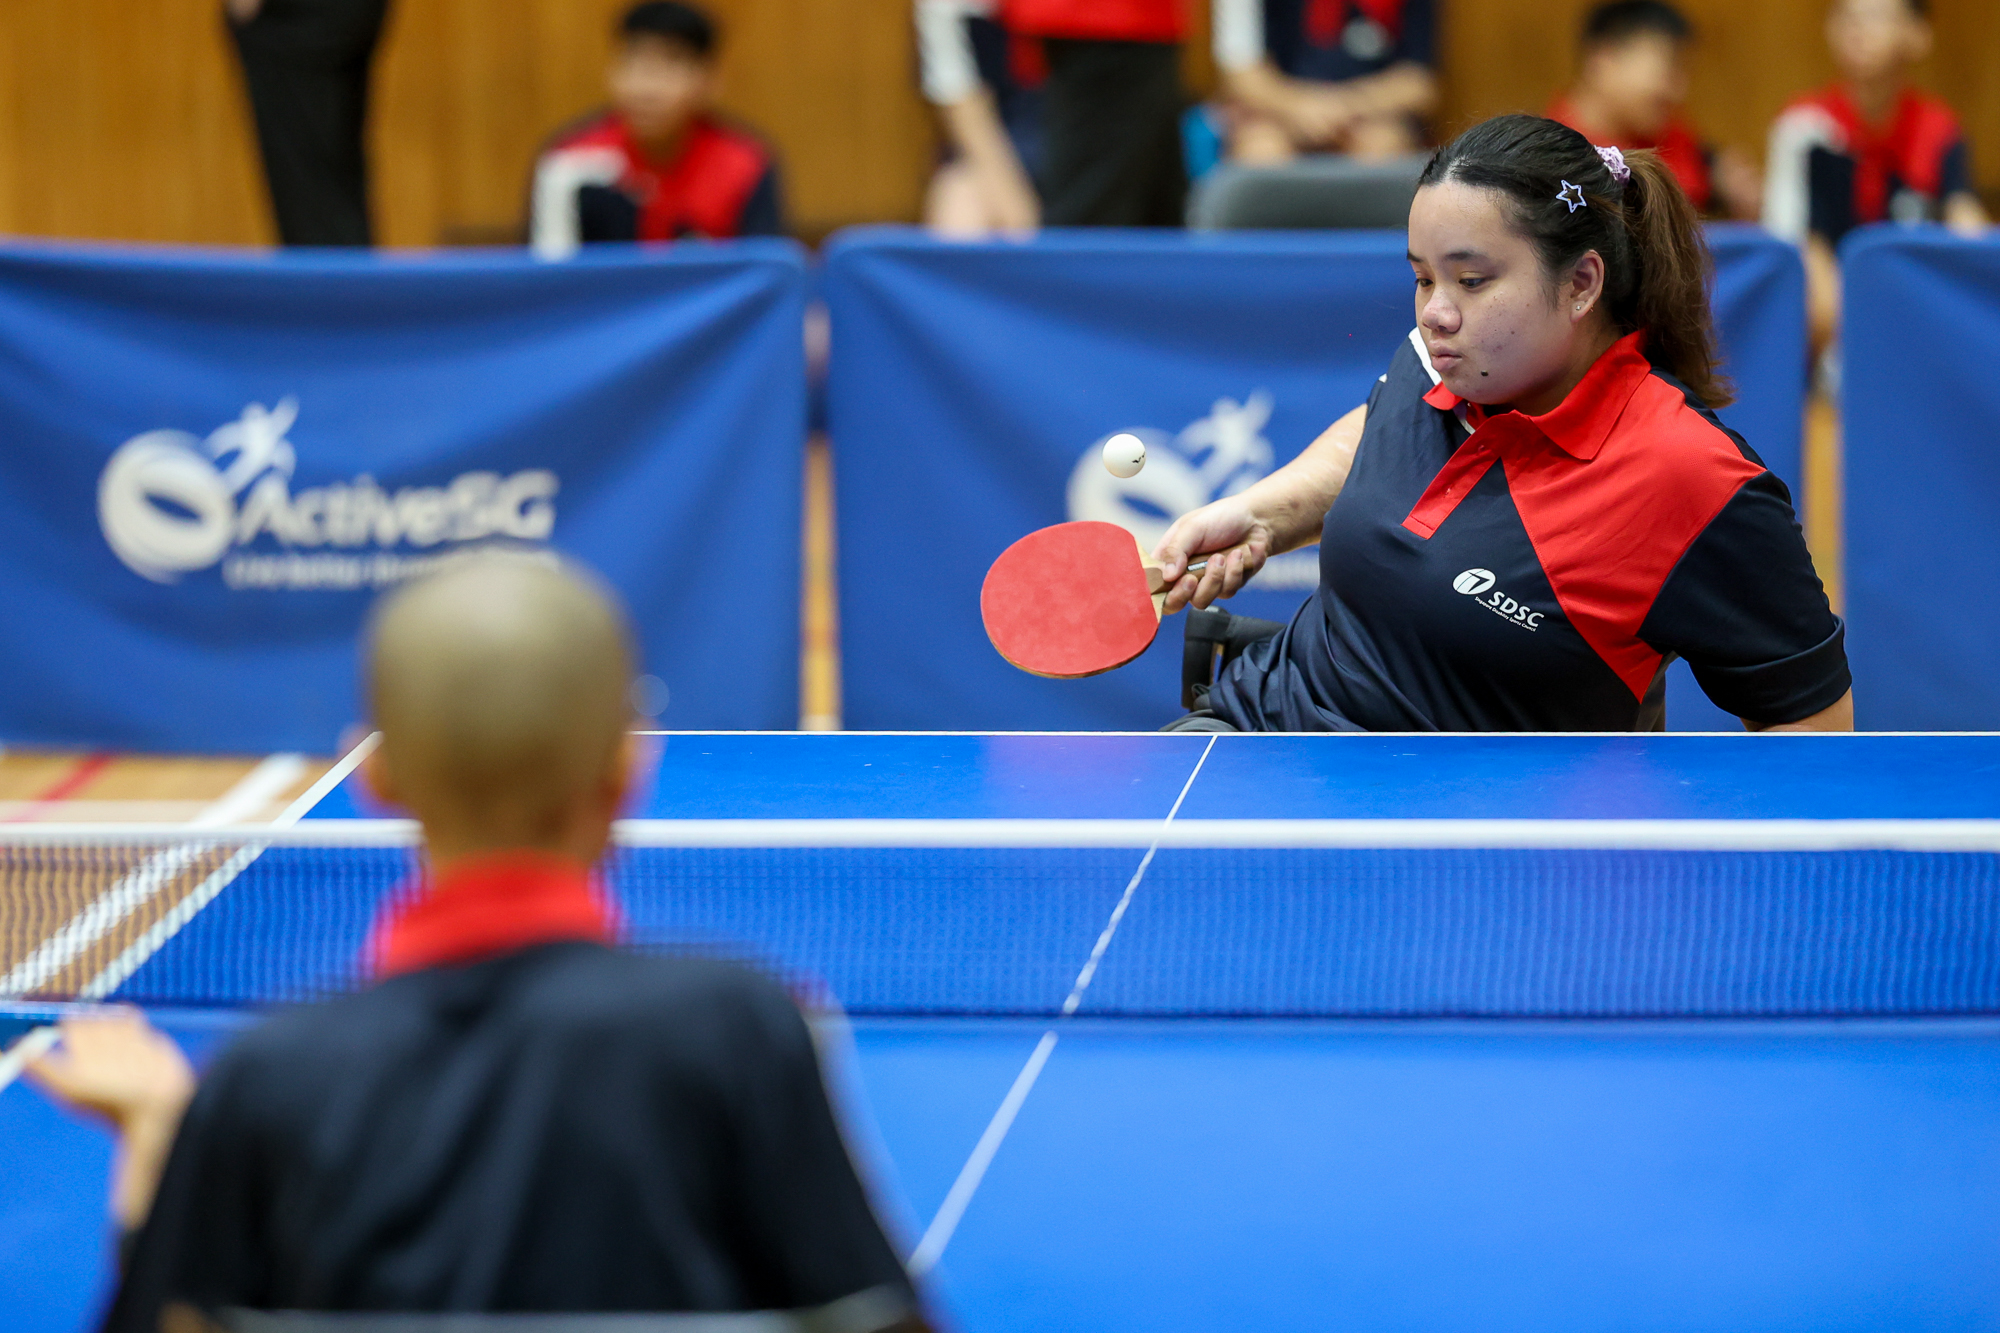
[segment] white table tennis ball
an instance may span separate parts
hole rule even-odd
[[[1104,465],[1111,474],[1121,479],[1133,477],[1143,469],[1146,461],[1146,451],[1144,443],[1135,435],[1128,433],[1117,433],[1108,438],[1103,446],[1102,457]]]

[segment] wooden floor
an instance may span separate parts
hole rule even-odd
[[[331,766],[332,759],[283,756],[260,759],[65,753],[29,750],[0,751],[0,823],[41,822],[187,822],[208,817],[207,822],[247,823],[268,820],[297,798]]]
[[[116,972],[130,949],[207,883],[226,883],[246,863],[243,848],[184,838],[164,839],[145,845],[97,844],[72,836],[41,842],[12,836],[0,843],[0,1000],[39,996],[91,997],[93,985]],[[333,760],[282,753],[260,759],[53,753],[29,750],[0,753],[0,822],[20,831],[55,823],[169,823],[196,830],[204,826],[267,822],[296,801],[332,766]]]

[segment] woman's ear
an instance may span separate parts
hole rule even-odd
[[[1605,264],[1600,254],[1592,249],[1577,261],[1572,271],[1565,293],[1570,309],[1568,313],[1573,323],[1577,323],[1588,317],[1604,296]]]

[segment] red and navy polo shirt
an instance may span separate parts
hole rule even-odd
[[[536,252],[552,257],[569,252],[581,241],[666,241],[687,238],[719,239],[780,233],[783,228],[777,168],[771,151],[752,133],[704,116],[691,123],[680,150],[667,160],[648,158],[616,111],[606,111],[558,133],[536,161],[531,230]]]
[[[1969,150],[1957,117],[1943,101],[1914,89],[1904,88],[1887,120],[1877,125],[1866,121],[1844,88],[1837,85],[1794,101],[1775,122],[1770,143],[1765,222],[1777,234],[1798,241],[1809,232],[1836,243],[1853,227],[1890,220],[1913,222],[1938,219],[1944,199],[1972,190]]]
[[[1558,408],[1538,417],[1463,403],[1438,382],[1415,330],[1369,398],[1365,429],[1347,483],[1323,523],[1319,586],[1283,633],[1250,649],[1223,674],[1207,700],[1219,717],[1244,730],[1649,730],[1664,726],[1664,668],[1684,657],[1708,696],[1728,712],[1764,725],[1796,721],[1834,705],[1850,688],[1841,624],[1817,579],[1785,486],[1680,383],[1645,358],[1641,333],[1614,343]]]

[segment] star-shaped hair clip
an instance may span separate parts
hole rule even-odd
[[[1573,214],[1578,208],[1586,206],[1587,202],[1580,187],[1564,179],[1561,183],[1562,187],[1557,196],[1558,200],[1566,204],[1569,212]]]

